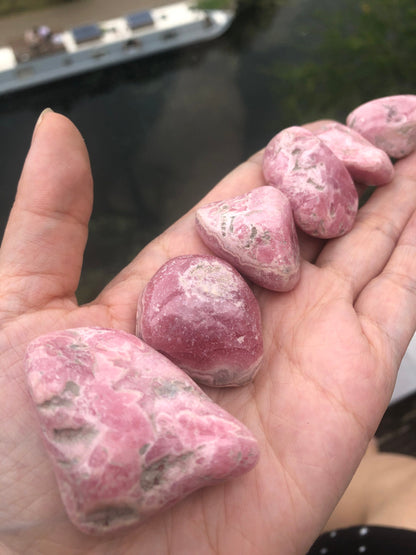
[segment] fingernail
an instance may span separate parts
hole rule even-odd
[[[40,125],[46,114],[53,111],[50,107],[46,108],[42,111],[37,120],[35,125],[33,134],[33,136]]]

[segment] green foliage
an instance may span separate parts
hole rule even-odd
[[[195,2],[197,9],[205,9],[209,10],[210,9],[214,10],[215,9],[219,9],[230,10],[235,9],[235,0],[199,0]]]
[[[195,6],[200,9],[231,9],[240,12],[255,8],[256,11],[274,8],[282,4],[282,0],[195,0]]]
[[[342,118],[357,105],[372,98],[393,94],[415,93],[416,83],[416,5],[414,0],[373,0],[369,2],[346,0],[335,4],[332,10],[315,9],[309,25],[318,25],[321,29],[321,39],[305,46],[309,49],[307,56],[298,49],[295,53],[301,61],[296,63],[286,59],[274,63],[273,72],[276,78],[276,90],[283,103],[282,107],[292,119],[306,121],[321,117]]]
[[[0,16],[7,15],[14,13],[39,9],[54,5],[61,4],[75,0],[0,0]]]

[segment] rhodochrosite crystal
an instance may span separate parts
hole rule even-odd
[[[347,116],[347,125],[357,131],[373,144],[384,151],[393,158],[401,158],[409,154],[416,149],[416,95],[394,95],[375,99],[359,106]]]
[[[138,334],[150,345],[167,356],[198,382],[212,386],[235,386],[244,384],[252,380],[262,359],[263,347],[260,312],[256,298],[243,278],[230,264],[214,256],[187,255],[174,258],[161,267],[146,286],[138,310]]]
[[[376,147],[353,129],[335,121],[324,121],[315,123],[313,129],[313,133],[319,137],[344,164],[352,177],[358,183],[371,186],[380,186],[388,183],[393,179],[394,169],[392,162],[386,152]]]
[[[283,193],[272,186],[259,187],[244,195],[228,200],[211,203],[199,209],[196,214],[197,229],[205,244],[217,255],[226,260],[255,283],[263,287],[276,291],[289,291],[296,285],[300,276],[300,263],[299,246],[290,203]]]
[[[325,144],[309,130],[294,126],[279,132],[267,145],[263,160],[263,172],[267,183],[280,189],[287,197],[291,203],[296,224],[307,233],[313,236],[324,238],[332,238],[345,234],[352,228],[358,208],[358,195],[351,177],[345,166]]]
[[[28,346],[26,364],[29,388],[37,409],[47,450],[52,460],[63,502],[72,522],[86,533],[105,533],[140,523],[199,488],[245,473],[255,465],[258,455],[257,442],[244,426],[209,399],[188,376],[167,359],[134,336],[120,331],[97,328],[77,328],[48,334],[37,339]]]

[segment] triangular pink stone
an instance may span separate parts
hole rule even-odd
[[[199,488],[247,472],[256,464],[258,456],[257,442],[243,425],[210,400],[186,374],[135,336],[120,331],[97,328],[78,328],[48,334],[37,339],[28,346],[26,362],[27,377],[31,394],[36,406],[47,450],[52,460],[63,502],[70,519],[85,533],[104,533],[140,523]]]
[[[300,261],[298,240],[290,204],[285,195],[272,186],[263,186],[243,195],[224,201],[214,202],[200,208],[196,214],[197,229],[204,243],[218,256],[226,260],[253,282],[265,288],[276,291],[287,291],[294,288],[300,278]]]

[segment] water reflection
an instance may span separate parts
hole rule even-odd
[[[319,117],[342,117],[361,100],[393,92],[414,92],[416,71],[404,76],[395,71],[404,64],[397,60],[405,55],[409,64],[415,64],[416,45],[414,39],[395,39],[391,45],[401,44],[401,52],[391,52],[384,66],[380,56],[372,60],[372,37],[381,38],[394,32],[385,26],[392,20],[405,33],[404,23],[413,9],[411,0],[403,0],[399,8],[393,0],[376,0],[383,7],[383,18],[376,12],[365,13],[364,3],[356,0],[242,0],[238,16],[227,34],[216,41],[97,72],[28,91],[0,98],[1,175],[0,202],[0,226],[3,227],[14,196],[15,186],[37,116],[46,105],[69,116],[81,130],[89,149],[95,182],[95,205],[80,292],[81,299],[89,299],[149,241],[195,203],[226,173],[252,153],[260,148],[281,128]],[[362,88],[359,77],[364,68],[369,74]],[[352,54],[362,39],[358,57]],[[383,76],[387,74],[389,78],[384,85]]]

